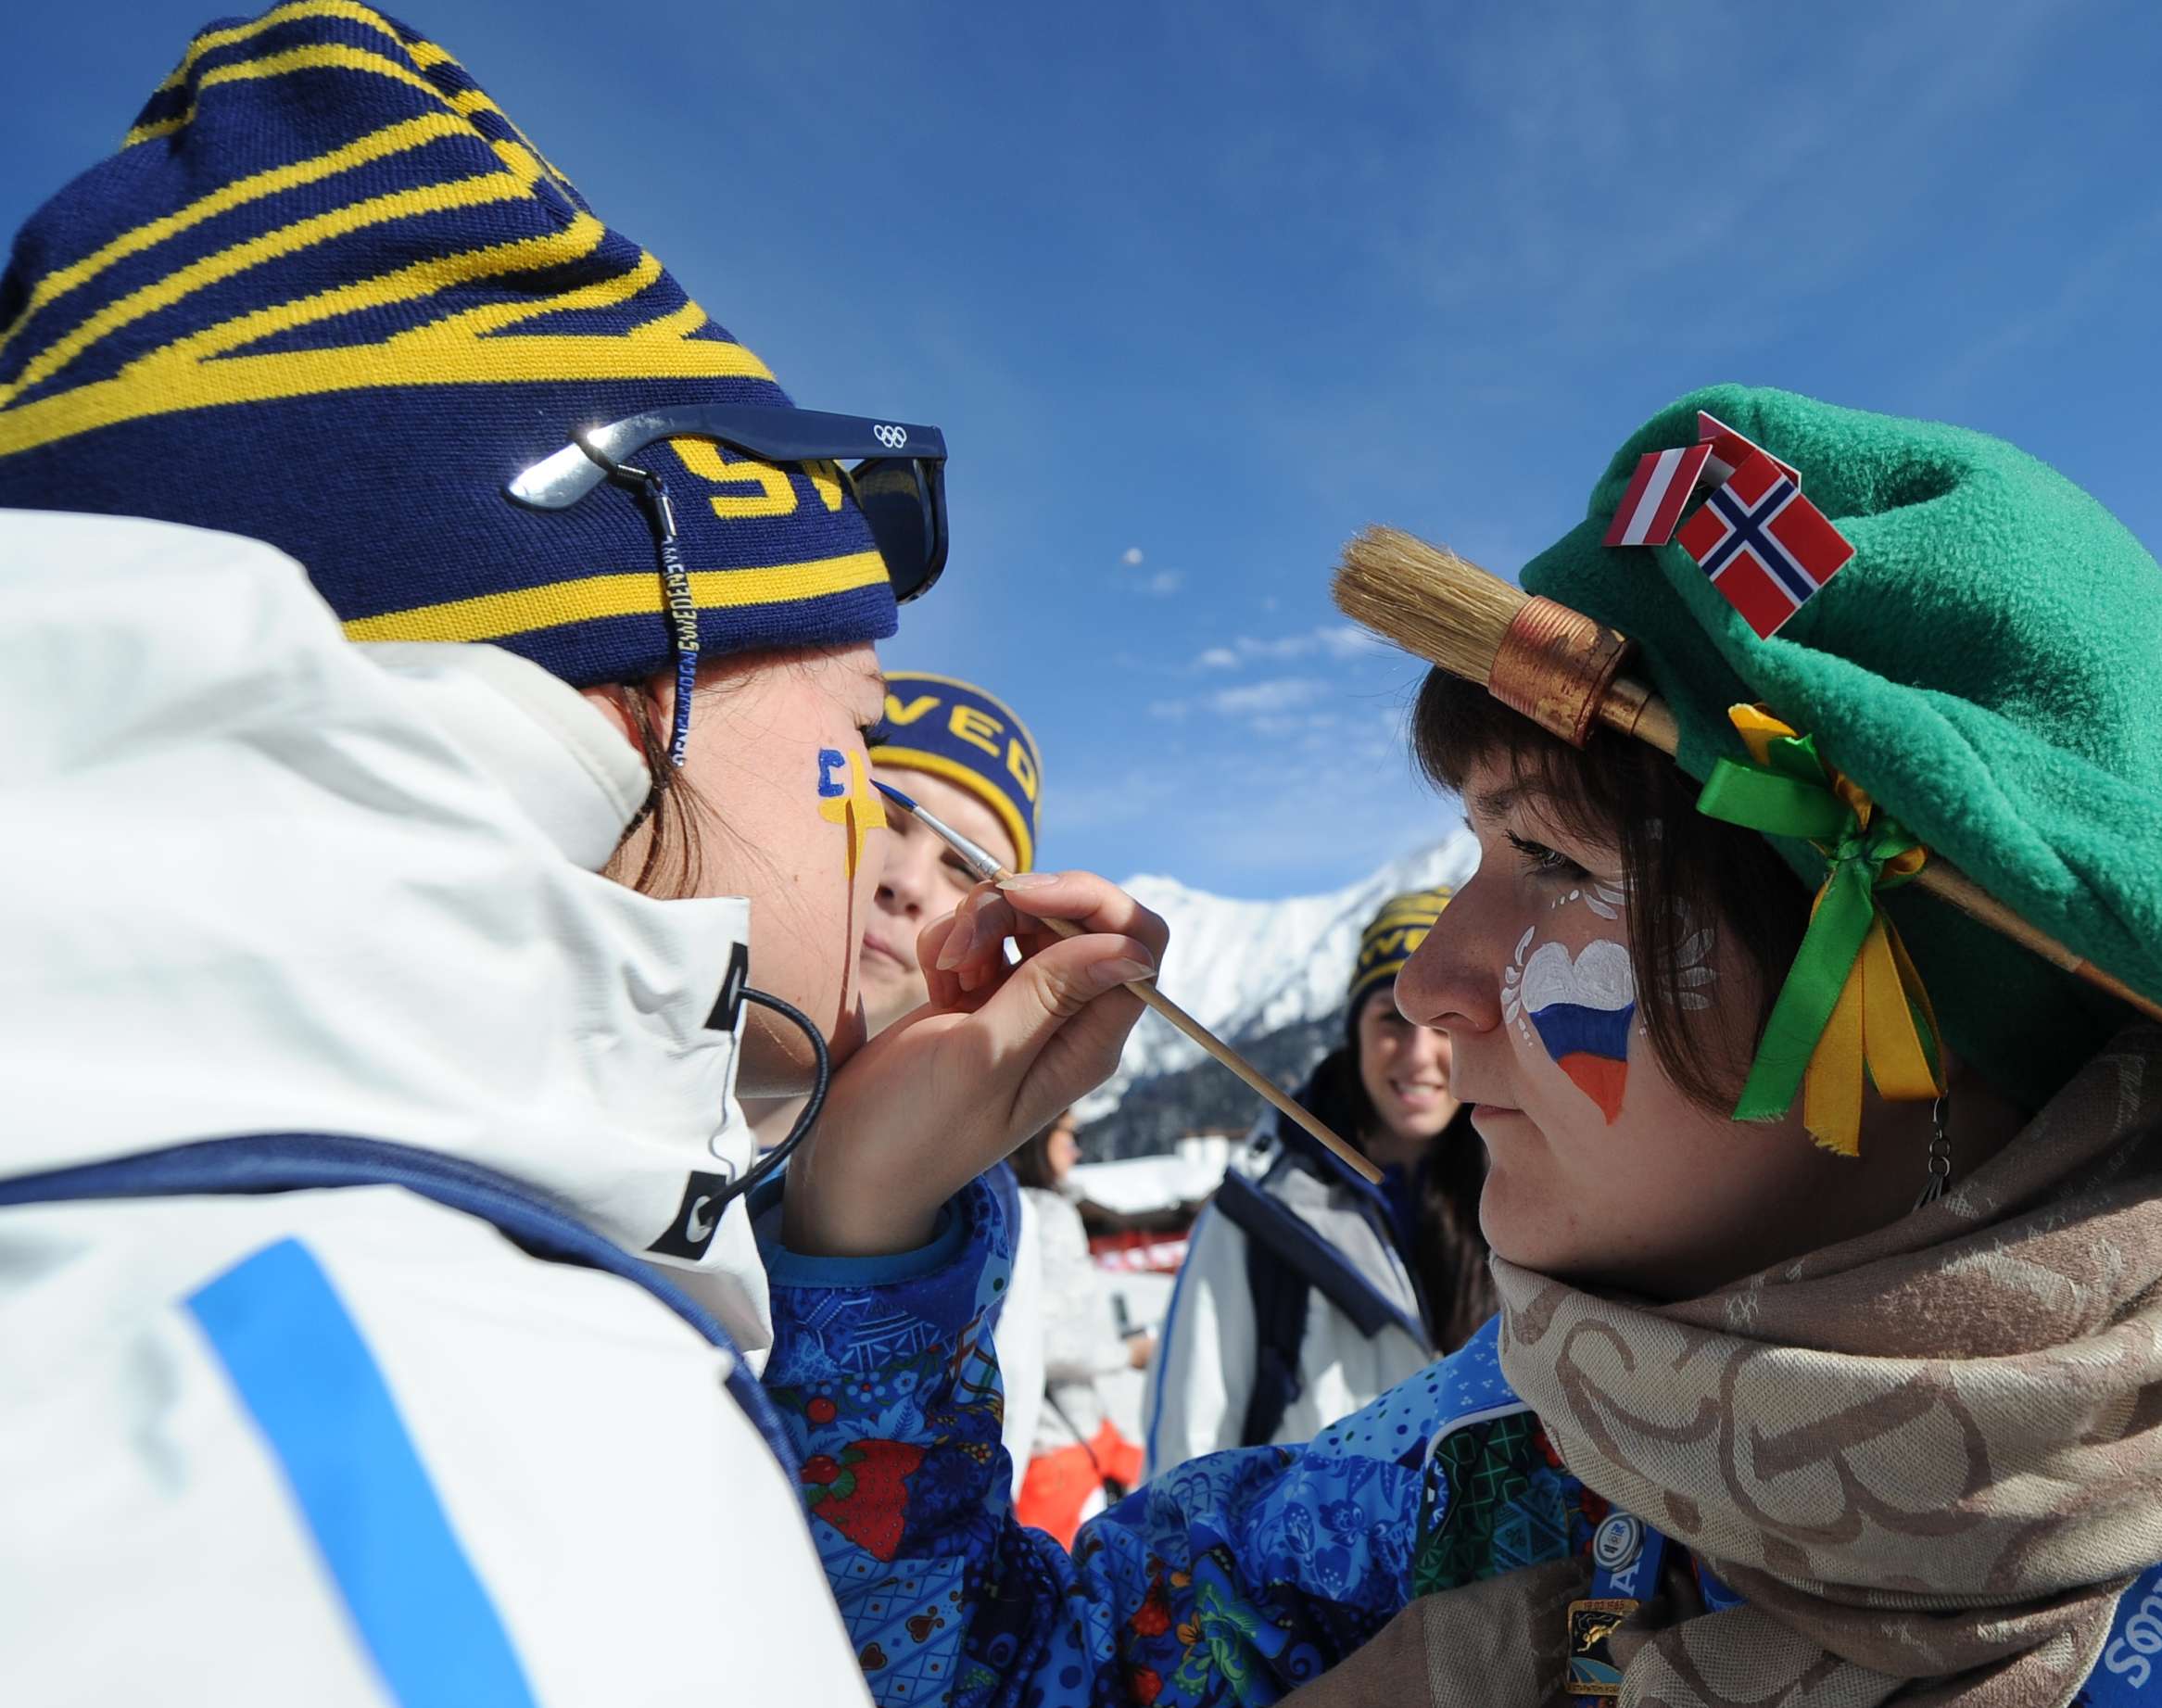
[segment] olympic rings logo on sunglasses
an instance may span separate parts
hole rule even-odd
[[[947,541],[943,470],[947,453],[942,433],[934,427],[786,408],[716,404],[652,411],[572,433],[570,444],[526,468],[507,485],[507,496],[523,507],[543,511],[567,510],[602,484],[632,471],[631,459],[654,443],[679,436],[708,438],[769,464],[857,462],[840,470],[879,550],[897,601],[904,603],[929,589],[946,565]]]

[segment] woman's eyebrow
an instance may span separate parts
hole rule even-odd
[[[1521,784],[1513,782],[1477,791],[1468,803],[1474,816],[1490,820],[1502,818],[1523,799],[1524,791]]]

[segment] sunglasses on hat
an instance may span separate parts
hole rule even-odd
[[[632,459],[654,443],[679,436],[709,438],[765,462],[858,462],[839,470],[871,531],[897,601],[904,603],[929,589],[946,565],[947,541],[943,468],[947,453],[942,432],[935,427],[778,407],[702,405],[648,411],[572,434],[572,443],[523,471],[507,487],[509,498],[537,510],[564,510],[629,467]]]

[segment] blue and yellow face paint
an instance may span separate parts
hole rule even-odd
[[[1012,709],[987,691],[954,678],[917,672],[888,672],[884,722],[869,754],[874,765],[921,771],[956,784],[986,803],[1005,829],[1015,847],[1014,871],[1028,871],[1034,866],[1042,774],[1040,751],[1031,734]]]
[[[872,830],[887,829],[888,821],[883,799],[869,780],[861,756],[824,748],[817,753],[819,810],[822,819],[845,827],[847,837],[844,856],[845,876],[853,882],[861,865],[864,850]]]

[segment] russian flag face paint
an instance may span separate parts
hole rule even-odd
[[[1628,1044],[1637,1004],[1633,971],[1625,946],[1612,940],[1597,939],[1573,955],[1561,943],[1546,942],[1524,960],[1532,934],[1526,932],[1504,986],[1505,1013],[1527,1037],[1534,1037],[1576,1087],[1599,1107],[1609,1126],[1619,1118],[1626,1085]]]

